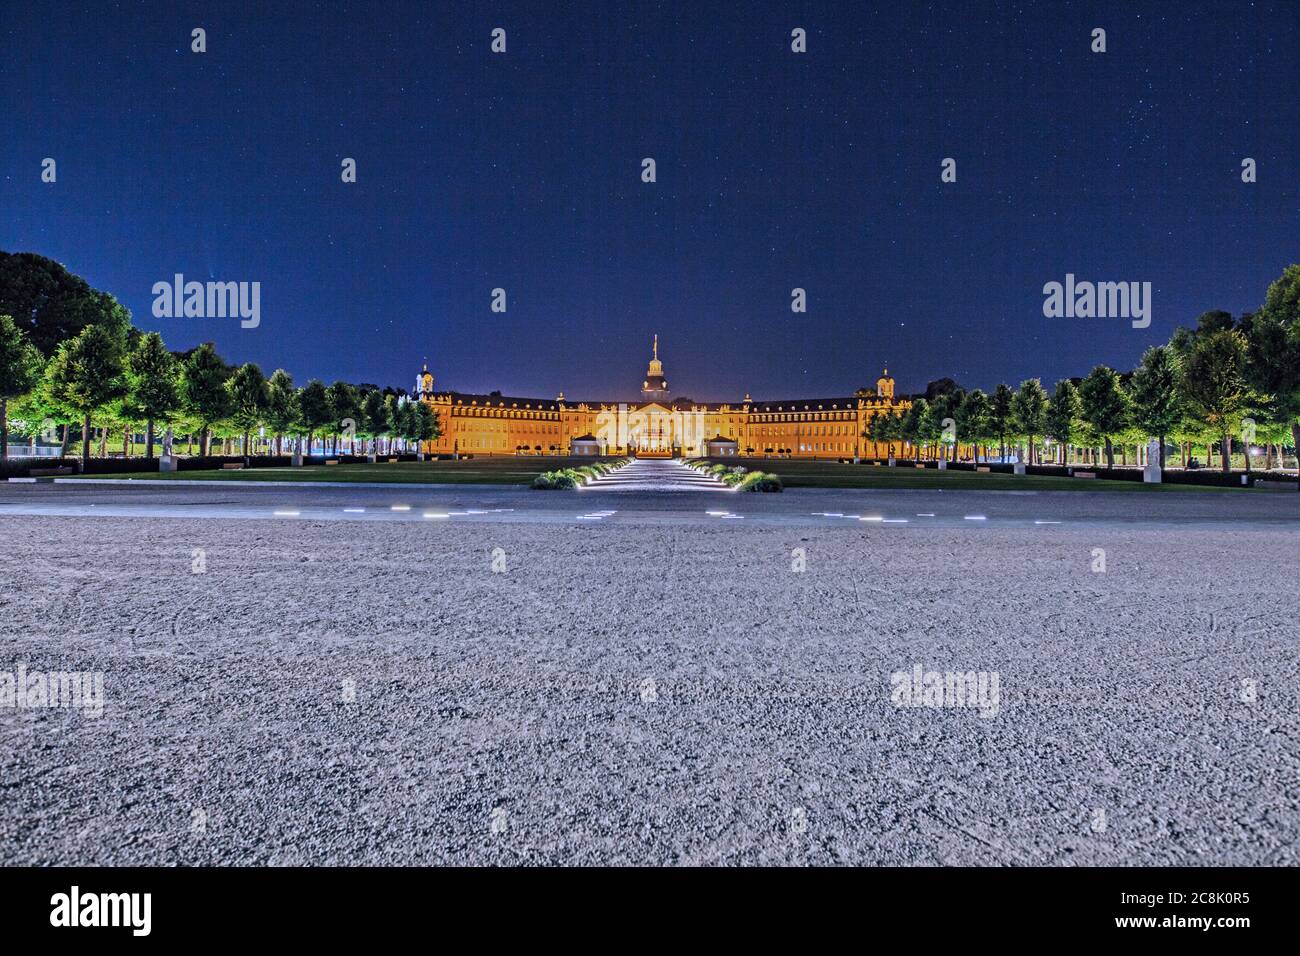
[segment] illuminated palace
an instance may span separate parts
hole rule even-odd
[[[894,396],[894,382],[886,370],[873,389],[861,389],[849,396],[755,401],[748,394],[740,402],[708,403],[672,398],[658,353],[657,335],[638,401],[574,401],[561,393],[554,399],[437,391],[427,364],[418,377],[416,393],[438,415],[441,437],[423,444],[425,453],[483,455],[544,455],[733,456],[824,458],[884,457],[890,453],[886,445],[862,437],[874,415],[906,411],[911,402]]]

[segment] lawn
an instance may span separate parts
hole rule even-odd
[[[1002,491],[1106,491],[1137,492],[1233,490],[1211,486],[1163,484],[1146,484],[1142,482],[1029,475],[1019,476],[1003,473],[984,473],[958,470],[918,469],[910,462],[901,461],[894,467],[821,461],[753,459],[711,459],[718,462],[760,469],[778,474],[786,488],[808,487],[881,489]]]
[[[998,491],[1002,490],[1156,492],[1233,489],[1171,484],[1149,485],[1138,482],[918,469],[906,462],[893,468],[821,461],[733,459],[726,462],[777,473],[787,487]],[[591,458],[510,456],[438,461],[265,468],[242,470],[199,470],[168,473],[144,472],[85,476],[91,478],[242,481],[316,481],[365,483],[498,484],[528,484],[539,472],[592,462]]]
[[[452,483],[526,484],[543,471],[591,462],[593,458],[539,457],[479,458],[455,461],[448,460],[365,464],[351,464],[219,470],[197,470],[162,473],[156,471],[83,476],[89,478],[106,478],[131,480],[304,481],[374,483]]]

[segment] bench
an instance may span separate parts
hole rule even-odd
[[[926,465],[922,463],[916,463],[915,466],[916,469],[925,469]]]
[[[236,470],[245,468],[242,462],[240,463],[222,463],[222,470]]]
[[[990,473],[992,469],[988,466],[977,466],[975,470],[979,473]]]
[[[54,467],[33,468],[29,470],[30,477],[45,477],[69,475],[76,473],[74,467],[70,466],[58,466]]]
[[[324,463],[325,465],[330,466],[339,465],[339,459],[327,459]]]
[[[1096,479],[1097,475],[1096,472],[1090,471],[1073,471],[1073,477],[1083,479]]]

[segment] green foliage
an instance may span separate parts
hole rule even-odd
[[[0,314],[0,462],[7,458],[9,428],[8,421],[8,401],[27,395],[34,390],[40,378],[42,359],[40,353],[22,330],[18,328],[11,316]]]
[[[565,469],[541,473],[534,480],[531,487],[538,490],[570,490],[578,487],[583,481],[572,469]]]
[[[925,419],[929,411],[929,403],[923,398],[917,398],[902,418],[901,433],[901,438],[915,445],[922,441],[926,432]]]
[[[309,437],[321,432],[333,422],[333,410],[326,387],[319,379],[312,379],[299,391],[298,400],[301,426],[307,431]]]
[[[1247,342],[1242,333],[1234,329],[1220,329],[1198,336],[1180,364],[1179,389],[1191,412],[1211,429],[1224,444],[1224,471],[1228,468],[1227,450],[1229,437],[1240,428],[1242,418],[1250,403],[1252,394],[1246,381]]]
[[[239,367],[226,383],[230,396],[230,420],[245,433],[245,454],[248,453],[248,434],[265,422],[270,403],[268,382],[259,366],[254,363],[247,363]]]
[[[903,440],[903,417],[896,412],[890,411],[875,414],[869,421],[863,436],[869,440],[883,444],[888,444]]]
[[[999,439],[999,443],[1001,447],[1001,455],[1005,457],[1006,437],[1011,433],[1013,426],[1013,405],[1014,393],[1009,386],[1000,382],[995,388],[990,398],[989,425],[991,434]]]
[[[183,409],[198,424],[205,434],[217,423],[225,419],[231,412],[230,395],[225,385],[232,372],[217,353],[212,343],[204,343],[189,354],[182,367],[180,396]]]
[[[780,477],[775,474],[755,470],[748,473],[743,478],[736,486],[738,491],[751,492],[783,492],[783,485]]]
[[[1048,406],[1048,399],[1039,379],[1028,379],[1023,382],[1012,397],[1012,427],[1017,434],[1028,438],[1029,464],[1034,462],[1036,441],[1045,431]]]
[[[384,395],[379,389],[374,389],[365,393],[362,401],[361,414],[358,430],[364,435],[374,438],[388,434],[392,426],[389,416],[389,409]]]
[[[29,338],[15,323],[12,317],[6,314],[0,314],[0,399],[16,398],[33,390],[39,380],[42,363],[41,355]]]
[[[343,381],[337,381],[328,387],[327,392],[330,405],[332,422],[331,433],[338,434],[345,430],[344,422],[350,420],[355,424],[355,430],[360,430],[361,409],[359,396],[355,387]]]
[[[61,344],[77,336],[87,327],[97,325],[109,334],[123,350],[127,345],[126,336],[131,320],[130,313],[111,295],[94,289],[59,263],[34,253],[0,253],[0,313],[12,316],[18,328],[27,333],[32,344],[45,356],[52,356]]]
[[[1129,422],[1129,400],[1118,375],[1113,369],[1100,365],[1092,370],[1080,386],[1081,417],[1090,428],[1105,444],[1108,467],[1113,467],[1113,438],[1127,427]]]
[[[266,424],[279,437],[293,432],[301,426],[301,412],[298,402],[298,394],[291,376],[284,369],[277,369],[267,381],[267,405],[265,415]]]
[[[966,394],[955,411],[953,418],[956,423],[958,440],[975,445],[982,444],[991,437],[991,404],[987,394],[977,388]]]
[[[127,358],[125,367],[128,390],[126,402],[142,418],[152,422],[166,422],[180,406],[180,365],[167,349],[159,333],[151,332],[139,337]]]
[[[89,459],[91,421],[94,415],[127,394],[121,346],[108,331],[98,325],[86,326],[75,338],[61,344],[47,367],[50,392],[57,402],[82,416],[83,438],[83,459]]]
[[[1057,382],[1045,416],[1044,425],[1044,434],[1062,445],[1069,446],[1075,439],[1077,430],[1076,423],[1081,413],[1081,404],[1078,390],[1071,380],[1066,379]]]
[[[1130,390],[1132,401],[1132,424],[1145,435],[1155,437],[1163,441],[1182,417],[1177,368],[1173,350],[1166,346],[1155,346],[1147,350],[1131,381]]]

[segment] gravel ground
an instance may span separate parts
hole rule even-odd
[[[721,521],[675,504],[583,504],[621,510],[611,521],[373,521],[0,517],[0,669],[104,671],[104,713],[0,707],[0,864],[553,864],[1293,864],[1300,862],[1299,666],[1294,611],[1299,536],[1296,522],[1236,522],[1223,496],[1143,498],[1145,525],[1103,519],[1090,526],[896,526],[808,517],[804,522]],[[970,708],[895,708],[890,675],[919,664],[926,670],[996,673],[1001,697],[992,717]],[[841,493],[743,497],[758,514],[802,515],[849,500]],[[1015,506],[1036,515],[1053,499],[1042,495]],[[919,511],[925,499],[892,497],[892,507]],[[1151,509],[1171,508],[1168,528],[1153,522]],[[1072,495],[1071,508],[1109,509]]]

